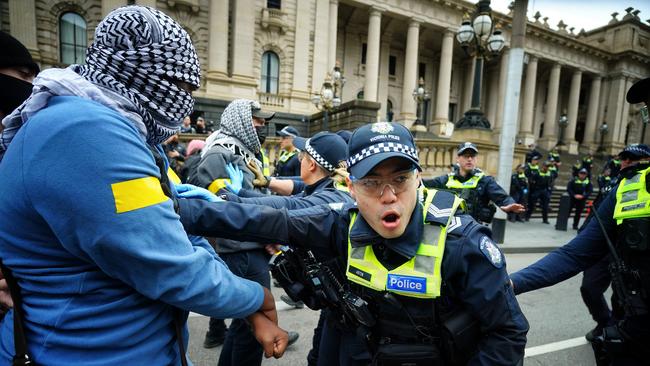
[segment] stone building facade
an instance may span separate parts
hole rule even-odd
[[[257,99],[267,108],[277,111],[276,128],[291,123],[306,133],[310,117],[319,111],[310,102],[314,92],[320,90],[326,75],[338,60],[347,81],[341,95],[343,103],[359,98],[380,103],[377,119],[401,121],[410,127],[416,118],[417,107],[412,93],[421,77],[432,98],[423,106],[423,121],[433,136],[446,136],[470,105],[475,60],[465,54],[454,37],[463,15],[474,11],[475,4],[459,0],[75,0],[0,0],[0,27],[22,41],[44,68],[65,66],[92,40],[94,29],[103,16],[120,5],[137,4],[155,7],[176,19],[190,33],[199,54],[203,72],[202,86],[197,93],[197,112],[216,121],[227,102],[238,97]],[[527,24],[524,73],[518,123],[518,140],[524,145],[534,142],[547,149],[557,144],[560,133],[558,118],[564,113],[569,121],[563,135],[567,151],[573,153],[599,150],[614,153],[627,143],[643,141],[650,142],[650,127],[643,136],[638,107],[625,103],[625,93],[635,81],[650,76],[650,26],[639,18],[639,12],[629,7],[622,17],[615,13],[609,23],[588,32],[577,31],[562,22],[553,30],[542,15],[536,14]],[[492,125],[491,144],[497,144],[502,119],[508,51],[507,46],[503,53],[485,63],[482,87],[482,108]],[[493,12],[493,18],[502,25],[508,46],[510,34],[511,15]],[[601,135],[601,125],[608,125],[607,133]]]

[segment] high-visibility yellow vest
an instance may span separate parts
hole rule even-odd
[[[281,163],[285,163],[291,158],[298,153],[298,150],[294,150],[290,152],[283,150],[280,152],[280,156],[278,160]]]
[[[461,182],[452,174],[450,174],[447,182],[445,187],[452,189],[473,189],[477,187],[480,179],[484,176],[483,172],[475,175],[471,178],[465,182]]]
[[[625,219],[645,217],[650,216],[650,194],[646,188],[646,180],[649,173],[650,175],[650,167],[640,171],[633,177],[629,179],[625,178],[620,182],[616,195],[616,205],[614,211],[614,218],[619,226]]]
[[[530,170],[533,171],[539,171],[539,166],[538,164],[534,164],[528,163],[527,165]]]
[[[269,176],[271,175],[270,172],[269,160],[263,149],[261,149],[260,152],[262,156],[263,169],[263,173],[265,176]]]
[[[447,230],[456,210],[462,202],[461,198],[455,197],[447,223],[444,227],[433,224],[429,224],[425,222],[423,236],[415,256],[405,263],[392,270],[387,270],[375,256],[372,245],[353,248],[348,233],[348,248],[346,278],[350,281],[371,289],[382,292],[386,291],[410,297],[429,299],[439,297],[442,280],[441,267],[444,252]],[[427,212],[437,192],[436,190],[429,190],[423,206],[423,220],[425,220]],[[358,215],[354,211],[351,215],[351,221],[349,227],[350,232]]]

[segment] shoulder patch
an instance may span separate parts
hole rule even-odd
[[[504,264],[503,256],[500,250],[492,241],[489,237],[483,236],[480,241],[479,248],[480,250],[491,263],[497,268],[502,268]]]

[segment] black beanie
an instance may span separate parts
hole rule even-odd
[[[9,67],[23,66],[27,67],[36,74],[40,71],[39,66],[35,63],[26,47],[16,39],[7,33],[0,31],[0,49],[3,51],[0,54],[0,68]]]

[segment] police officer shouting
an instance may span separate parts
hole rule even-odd
[[[511,276],[516,292],[521,293],[552,285],[569,278],[593,265],[607,255],[612,254],[613,289],[622,313],[617,315],[619,322],[604,329],[602,335],[597,339],[608,353],[612,365],[647,365],[650,353],[647,346],[650,339],[650,237],[650,148],[642,143],[626,146],[621,155],[621,180],[615,189],[608,194],[596,211],[596,215],[571,242],[549,254],[536,263],[516,273]],[[627,94],[627,102],[650,104],[650,77],[634,84]]]
[[[235,239],[285,243],[295,248],[311,249],[317,258],[330,261],[326,272],[341,283],[336,292],[343,299],[330,309],[336,314],[326,326],[322,337],[319,365],[407,364],[412,365],[453,364],[515,365],[522,359],[528,325],[508,285],[504,256],[490,238],[490,231],[460,211],[461,200],[448,192],[424,189],[424,202],[417,199],[420,176],[417,150],[410,132],[402,125],[395,123],[374,123],[356,129],[349,143],[347,164],[350,174],[348,184],[357,204],[340,208],[323,205],[296,211],[282,209],[260,208],[253,212],[248,205],[227,202],[215,203],[199,200],[179,200],[179,212],[187,231],[203,235],[218,235]],[[362,338],[367,347],[358,347]]]
[[[465,142],[460,145],[457,151],[457,162],[461,169],[456,173],[451,173],[431,179],[423,179],[423,184],[428,188],[433,188],[447,190],[455,193],[466,202],[468,212],[476,221],[488,223],[492,221],[496,208],[489,201],[495,202],[505,213],[522,213],[526,211],[523,205],[515,202],[496,182],[493,177],[487,175],[477,168],[478,150],[472,142]]]

